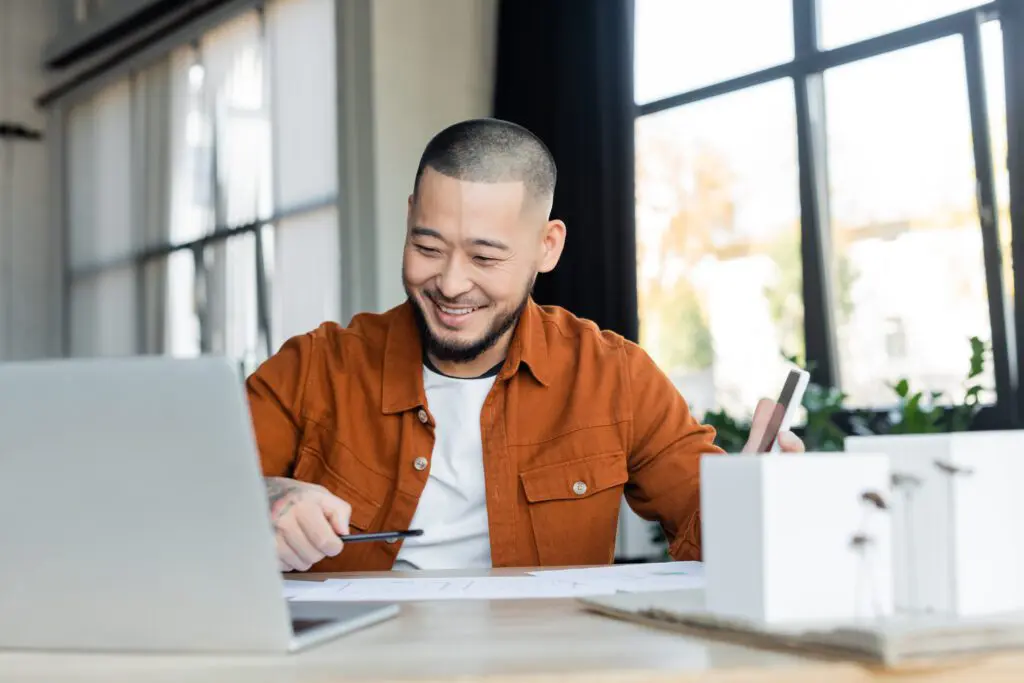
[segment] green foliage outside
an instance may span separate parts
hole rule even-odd
[[[991,353],[991,345],[973,336],[970,340],[970,354],[961,396],[948,397],[941,392],[925,391],[913,387],[908,379],[901,378],[888,384],[895,400],[895,407],[881,418],[868,411],[849,411],[843,406],[847,395],[835,388],[826,388],[812,382],[807,388],[802,404],[807,414],[806,426],[798,431],[808,450],[818,452],[841,451],[847,435],[948,433],[968,430],[980,409],[980,396],[986,388],[980,381]],[[741,451],[749,436],[750,422],[734,418],[723,410],[706,412],[703,421],[717,429],[716,442],[725,452],[734,453]],[[654,523],[652,530],[654,543],[662,545],[662,557],[668,559],[664,535],[660,527]],[[837,418],[844,411],[850,412],[847,431],[841,428]],[[802,365],[797,357],[787,357],[790,362]]]

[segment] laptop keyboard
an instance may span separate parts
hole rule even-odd
[[[331,623],[332,620],[324,619],[315,620],[313,619],[293,619],[292,622],[293,633],[297,636],[321,626]]]

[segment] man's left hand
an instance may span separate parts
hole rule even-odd
[[[781,404],[769,399],[763,399],[757,404],[751,424],[750,436],[741,453],[756,453],[774,413],[782,408]],[[805,452],[805,443],[789,430],[779,431],[777,439],[780,451],[787,453],[800,453]]]

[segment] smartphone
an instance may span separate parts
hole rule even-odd
[[[757,451],[758,453],[779,452],[777,440],[778,433],[787,429],[802,402],[802,399],[809,381],[809,373],[801,369],[793,369],[788,374],[778,400],[778,405],[766,429]]]

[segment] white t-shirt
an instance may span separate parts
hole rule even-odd
[[[495,379],[494,374],[479,378],[451,378],[424,366],[424,383],[427,402],[435,421],[435,441],[429,467],[429,476],[410,526],[424,531],[422,536],[405,539],[393,569],[426,569],[491,568],[491,561],[480,421],[482,407]]]

